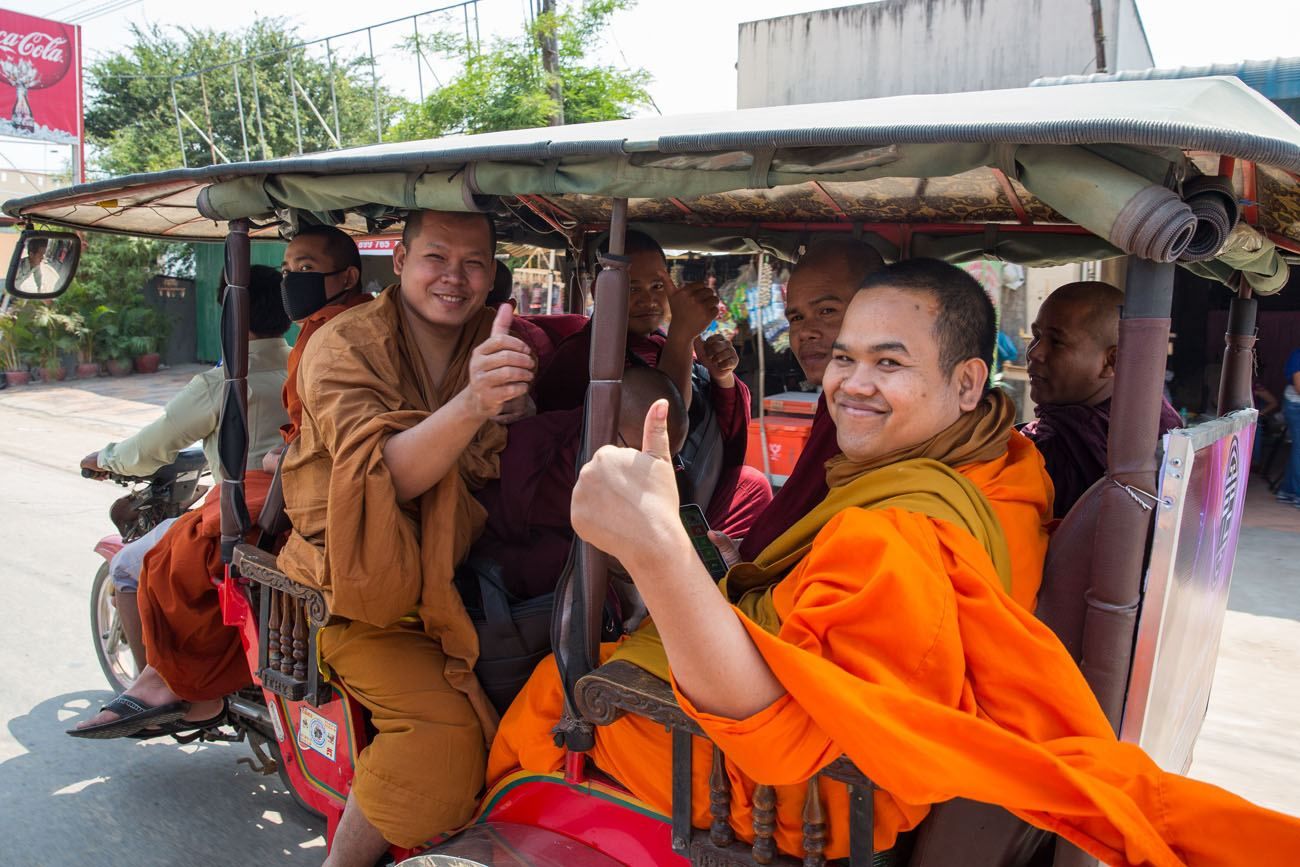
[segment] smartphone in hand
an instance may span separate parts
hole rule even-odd
[[[708,535],[710,530],[702,510],[697,504],[686,504],[679,507],[680,518],[697,553],[712,578],[716,581],[724,577],[728,570],[725,561]]]

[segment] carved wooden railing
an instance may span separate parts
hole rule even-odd
[[[233,562],[239,575],[257,584],[259,621],[259,677],[265,688],[292,701],[305,700],[315,706],[326,693],[318,667],[316,637],[318,629],[328,621],[329,611],[325,599],[320,592],[291,580],[278,569],[275,556],[253,545],[241,544],[236,546]]]
[[[672,849],[701,867],[824,867],[828,824],[821,800],[818,776],[844,783],[849,790],[849,867],[869,867],[875,859],[872,836],[874,824],[873,783],[846,757],[838,759],[809,781],[802,810],[802,853],[798,857],[778,852],[775,843],[777,795],[773,786],[756,785],[753,795],[753,844],[747,847],[737,841],[731,823],[731,792],[722,751],[713,745],[709,790],[711,824],[707,831],[692,829],[692,737],[708,738],[703,729],[680,709],[668,684],[629,662],[617,661],[603,665],[577,682],[576,701],[585,718],[598,725],[607,725],[629,712],[664,725],[672,736]]]

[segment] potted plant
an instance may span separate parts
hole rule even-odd
[[[99,357],[105,359],[105,366],[110,376],[119,377],[129,375],[132,371],[131,358],[152,348],[138,336],[148,323],[139,321],[152,312],[146,308],[126,306],[112,308],[104,307],[97,310],[95,316],[95,341]]]
[[[111,312],[108,307],[102,305],[90,312],[89,322],[81,328],[78,339],[76,375],[78,379],[88,379],[97,377],[100,373],[100,363],[96,360],[100,343],[98,332],[99,323]]]
[[[26,348],[30,344],[31,334],[18,309],[14,308],[0,314],[0,361],[3,365],[5,379],[8,386],[24,385],[29,383],[31,378],[26,363]]]
[[[31,321],[32,349],[45,382],[62,381],[67,374],[62,360],[66,354],[77,352],[84,325],[80,315],[60,313],[52,305],[39,304],[32,307]]]

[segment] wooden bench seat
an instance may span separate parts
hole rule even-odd
[[[293,581],[279,570],[275,556],[254,545],[240,543],[235,549],[233,564],[239,576],[258,586],[255,598],[259,621],[258,637],[259,647],[258,677],[266,689],[291,701],[303,701],[317,706],[328,693],[319,672],[316,639],[318,629],[329,621],[329,611],[324,596],[318,591]]]
[[[721,750],[714,746],[709,780],[711,825],[707,832],[691,828],[691,737],[708,738],[700,726],[679,708],[669,684],[629,662],[614,660],[578,680],[574,698],[583,717],[597,725],[608,725],[629,712],[664,725],[672,734],[672,833],[674,850],[702,867],[768,867],[772,865],[799,865],[818,867],[827,863],[823,854],[827,837],[827,824],[818,786],[811,780],[803,806],[803,853],[798,857],[778,853],[775,847],[776,792],[772,786],[757,785],[754,794],[753,825],[754,845],[739,844],[729,823],[731,796]],[[873,783],[849,760],[843,756],[817,774],[848,785],[850,800],[849,867],[867,867],[877,861],[873,849]]]

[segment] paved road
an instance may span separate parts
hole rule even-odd
[[[99,561],[91,545],[111,529],[106,512],[118,489],[81,479],[75,465],[84,454],[147,423],[196,368],[125,380],[29,387],[0,392],[0,508],[6,531],[0,552],[0,640],[5,648],[0,688],[0,865],[94,865],[98,867],[217,867],[249,863],[318,864],[324,854],[320,826],[295,807],[275,777],[260,777],[236,761],[248,753],[243,745],[178,746],[170,742],[76,741],[61,731],[109,695],[93,654],[88,627],[88,588]],[[1294,686],[1300,679],[1300,511],[1275,505],[1262,490],[1252,489],[1211,704],[1191,773],[1271,807],[1300,816],[1300,745],[1300,696]]]
[[[106,511],[121,489],[80,479],[76,466],[81,457],[108,441],[119,439],[157,415],[159,406],[199,367],[145,378],[0,390],[0,510],[6,527],[0,557],[0,646],[4,647],[0,687],[0,865],[94,865],[98,867],[218,867],[258,863],[318,865],[325,854],[320,823],[300,811],[274,776],[264,778],[237,762],[249,752],[243,744],[179,746],[170,741],[80,741],[64,736],[63,729],[111,696],[95,659],[90,638],[88,589],[100,561],[91,546],[112,529]]]

